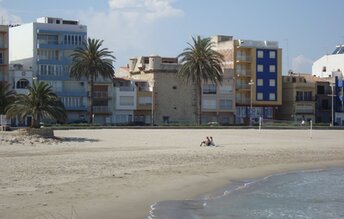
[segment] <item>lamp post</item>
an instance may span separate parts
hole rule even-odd
[[[152,93],[151,100],[152,98],[151,103],[151,126],[154,126],[154,82],[155,82],[153,78],[152,83]]]
[[[332,92],[331,99],[332,99],[331,102],[331,122],[330,126],[334,126],[334,114],[333,116],[334,112],[334,88],[335,84],[334,83],[330,83],[331,91]]]
[[[248,83],[250,86],[250,123],[249,123],[251,127],[252,125],[252,106],[253,96],[252,98],[253,94],[253,87],[254,83],[252,79],[251,79],[249,83]]]

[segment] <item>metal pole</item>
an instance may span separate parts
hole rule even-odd
[[[330,84],[332,93],[331,97],[332,95],[331,99],[332,97],[331,110],[331,126],[335,125],[334,124],[334,120],[333,115],[334,111],[333,113],[334,109],[334,97],[333,99],[334,95],[334,90],[333,92],[334,84],[332,83]]]
[[[312,120],[310,120],[310,137],[312,140]]]
[[[151,99],[152,97],[151,106],[151,126],[154,126],[154,80],[151,82],[153,83],[152,88],[152,95]]]
[[[250,123],[249,123],[251,127],[252,125],[252,100],[253,102],[252,98],[253,100],[252,94],[253,96],[253,90],[252,92],[253,88],[252,90],[253,86],[254,83],[252,79],[251,79],[249,83],[250,87]]]

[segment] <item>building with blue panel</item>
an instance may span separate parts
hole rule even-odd
[[[225,72],[231,72],[224,80],[230,87],[234,87],[230,93],[229,100],[233,99],[234,109],[234,123],[239,124],[248,124],[254,121],[258,121],[260,117],[267,119],[275,119],[276,109],[282,105],[282,49],[278,47],[278,42],[272,41],[238,40],[230,36],[212,36],[213,48],[224,56],[224,61],[223,65]]]
[[[43,81],[51,85],[54,91],[60,98],[68,112],[68,122],[84,120],[87,118],[88,104],[88,84],[86,79],[78,80],[70,77],[70,66],[72,62],[70,55],[72,54],[74,49],[81,46],[83,41],[87,39],[87,27],[74,20],[65,20],[61,18],[42,17],[38,18],[36,22],[15,26],[10,28],[10,37],[9,41],[10,47],[10,64],[15,65],[22,65],[23,69],[32,70],[33,77],[33,81]]]
[[[237,40],[234,40],[234,62],[233,62],[236,75],[236,123],[241,124],[251,123],[259,120],[259,116],[265,119],[275,119],[276,110],[282,105],[282,49],[278,47],[278,42],[272,41]]]

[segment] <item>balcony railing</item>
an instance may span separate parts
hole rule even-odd
[[[298,108],[296,107],[295,109],[295,113],[306,114],[313,114],[314,113],[314,109],[312,108]]]
[[[109,113],[111,112],[111,108],[107,106],[93,106],[93,112],[96,113]]]
[[[250,62],[251,61],[251,57],[246,55],[237,55],[236,58],[237,62],[238,61]]]
[[[308,101],[312,102],[316,100],[316,98],[314,96],[309,98],[299,97],[296,96],[295,99],[295,101],[300,102],[300,101],[304,101],[304,102]]]
[[[239,77],[242,76],[251,76],[251,71],[249,70],[236,70],[237,77],[238,75]]]
[[[119,87],[119,91],[128,92],[133,91],[136,89],[133,87]]]
[[[108,92],[102,91],[94,91],[93,94],[93,98],[106,98],[104,99],[109,98]]]

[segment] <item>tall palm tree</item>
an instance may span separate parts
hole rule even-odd
[[[3,114],[5,114],[5,110],[8,105],[14,101],[15,95],[15,91],[11,89],[10,84],[6,82],[0,82],[0,115]]]
[[[210,38],[202,38],[199,36],[195,38],[192,36],[193,44],[188,43],[189,47],[184,49],[184,51],[178,56],[182,65],[177,74],[187,82],[192,82],[196,84],[198,91],[198,123],[201,124],[201,118],[202,96],[202,83],[210,81],[215,84],[222,83],[222,73],[223,75],[222,63],[224,60],[223,55],[217,52],[212,49],[213,45]]]
[[[116,58],[111,54],[113,53],[106,48],[101,48],[103,40],[94,39],[88,38],[86,42],[83,43],[83,47],[80,47],[74,50],[74,52],[71,56],[73,61],[71,69],[71,77],[78,79],[85,77],[89,80],[91,89],[90,90],[90,109],[89,122],[93,124],[93,94],[94,82],[98,76],[102,76],[104,78],[113,78],[114,74],[114,70],[113,63]]]
[[[28,88],[29,90],[28,95],[21,94],[17,95],[15,101],[6,108],[6,115],[12,118],[18,116],[21,120],[27,116],[31,115],[32,119],[31,128],[39,128],[42,119],[55,119],[59,121],[64,121],[66,118],[66,112],[63,104],[56,95],[53,91],[51,86],[43,82],[39,82],[37,83],[33,83],[33,86]]]

